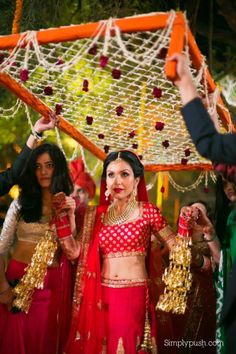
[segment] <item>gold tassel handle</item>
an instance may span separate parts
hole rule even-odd
[[[26,272],[20,281],[14,289],[15,298],[13,302],[12,306],[17,308],[27,313],[28,313],[32,300],[33,293],[35,289],[42,289],[44,284],[44,279],[47,271],[47,267],[52,263],[55,253],[57,249],[57,244],[55,236],[53,231],[50,229],[46,231],[45,235],[41,238],[36,247],[30,263],[26,268]]]
[[[191,287],[192,283],[192,275],[190,271],[191,260],[190,239],[186,237],[182,237],[178,235],[176,238],[176,244],[170,252],[170,264],[168,268],[166,268],[162,278],[166,286],[164,292],[161,296],[155,308],[167,312],[171,312],[177,314],[184,314],[185,312],[187,301],[187,294]]]

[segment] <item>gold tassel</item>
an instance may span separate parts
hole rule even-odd
[[[46,231],[45,235],[41,238],[36,247],[30,263],[26,268],[26,272],[18,284],[14,289],[15,298],[12,305],[14,307],[16,307],[26,313],[28,313],[32,300],[34,289],[42,289],[44,284],[44,279],[47,271],[47,267],[52,263],[57,247],[57,243],[53,231],[50,229]]]
[[[153,348],[152,341],[151,332],[151,328],[148,316],[148,311],[146,311],[146,315],[145,319],[144,330],[143,341],[140,346],[141,349],[137,352],[140,353],[146,353],[151,352],[152,348]]]
[[[165,271],[162,278],[166,286],[165,289],[164,294],[161,295],[159,300],[155,308],[163,311],[170,312],[178,314],[184,314],[185,312],[187,301],[187,294],[191,287],[192,283],[192,275],[190,271],[191,257],[190,243],[190,239],[186,237],[184,238],[178,235],[176,238],[176,244],[170,252],[170,263],[169,267]]]

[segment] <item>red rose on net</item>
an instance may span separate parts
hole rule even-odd
[[[27,81],[29,77],[29,73],[28,69],[21,69],[20,72],[20,80],[23,82]]]
[[[56,109],[55,110],[57,115],[61,114],[61,113],[63,109],[63,105],[61,104],[56,104],[56,108],[55,106]]]
[[[88,125],[92,125],[93,121],[93,117],[91,116],[86,116],[86,121]]]
[[[164,140],[162,143],[163,147],[168,148],[170,144],[169,145],[169,140]]]
[[[182,166],[183,165],[187,165],[188,159],[182,158],[181,161]]]
[[[97,53],[97,48],[98,50],[97,44],[95,44],[88,50],[88,54],[92,55],[96,55]]]
[[[121,116],[124,110],[125,109],[121,106],[117,106],[116,108],[116,112],[117,116]]]
[[[116,69],[116,68],[112,70],[112,77],[115,79],[119,79],[121,75],[121,70],[120,69]]]
[[[155,87],[154,86],[153,91],[152,93],[155,98],[161,98],[162,96],[162,90],[159,88]]]
[[[188,148],[184,150],[185,155],[186,157],[190,156],[191,152],[192,151]]]
[[[134,130],[129,133],[129,137],[132,138],[136,135],[135,131]]]
[[[52,95],[53,94],[53,90],[51,86],[46,86],[44,89],[44,94],[48,96]]]
[[[102,55],[99,60],[99,64],[101,68],[105,68],[107,66],[109,59],[108,57]]]
[[[162,122],[156,122],[155,127],[156,130],[158,131],[162,131],[164,128],[165,124]]]

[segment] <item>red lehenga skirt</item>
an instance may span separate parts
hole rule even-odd
[[[147,292],[148,290],[147,281],[112,280],[102,279],[102,296],[105,314],[104,317],[105,322],[106,342],[104,348],[104,352],[108,354],[137,354],[143,340],[145,319],[146,312]],[[152,349],[150,353],[157,354],[157,347],[156,342],[157,330],[154,306],[150,303],[148,305],[148,316],[151,327]]]
[[[33,299],[28,313],[21,312],[15,313],[9,312],[6,305],[0,304],[0,354],[62,354],[68,330],[68,316],[69,306],[68,301],[70,296],[62,295],[61,289],[62,279],[62,266],[48,268],[44,282],[44,286],[42,290],[34,290]],[[8,281],[19,279],[24,275],[24,270],[27,264],[14,260],[10,260],[6,274]]]

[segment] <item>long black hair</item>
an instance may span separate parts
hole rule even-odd
[[[103,167],[102,178],[105,179],[108,165],[113,161],[117,160],[117,158],[120,158],[128,163],[132,169],[135,177],[142,177],[144,174],[144,167],[137,155],[127,150],[122,150],[120,151],[112,152],[108,155],[104,161]]]
[[[21,175],[19,179],[19,186],[21,190],[19,199],[21,206],[21,215],[24,221],[29,222],[35,222],[39,221],[42,215],[42,201],[41,188],[37,180],[35,172],[36,170],[36,162],[39,156],[45,153],[48,153],[54,164],[54,169],[51,186],[50,187],[52,194],[63,192],[67,195],[71,193],[73,189],[73,185],[70,176],[66,160],[64,155],[60,149],[57,145],[45,143],[39,146],[33,150]]]

